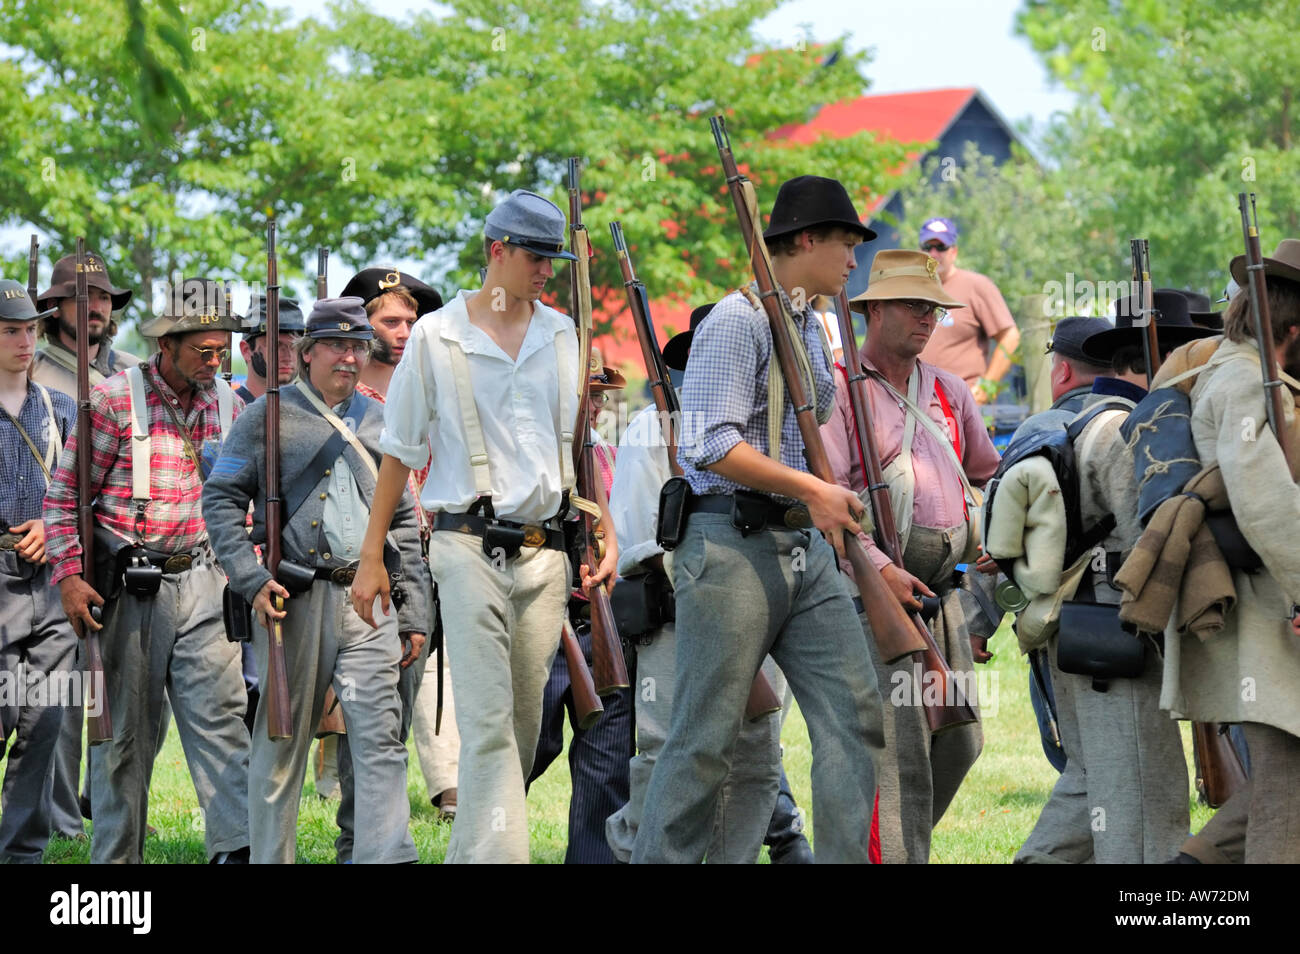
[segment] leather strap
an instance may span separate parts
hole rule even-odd
[[[43,471],[47,484],[49,483],[56,460],[56,448],[61,448],[62,444],[49,393],[43,386],[36,384],[45,404],[47,412],[47,445],[45,455],[41,454],[33,440],[15,417],[9,413],[7,409],[0,407],[0,412],[14,425]]]
[[[326,469],[330,467],[342,452],[345,440],[341,434],[335,433],[321,447],[317,453],[295,479],[284,494],[284,523],[287,525],[319,483]]]
[[[356,436],[329,406],[299,378],[295,383],[297,387],[315,408],[355,450],[367,467],[377,486],[378,480],[378,468],[373,458]]]

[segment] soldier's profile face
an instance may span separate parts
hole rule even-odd
[[[215,387],[215,379],[221,368],[220,352],[230,348],[231,333],[220,331],[197,331],[179,335],[167,336],[164,340],[168,355],[178,375],[182,377],[190,387],[196,390],[208,390]]]
[[[110,294],[100,288],[88,288],[88,313],[89,343],[98,344],[104,337],[111,314],[112,301]],[[57,317],[61,331],[71,340],[76,340],[76,300],[74,296],[59,300]]]
[[[391,295],[381,297],[381,302],[374,314],[369,317],[375,335],[372,359],[388,365],[395,365],[401,360],[406,343],[417,320],[415,309]]]
[[[24,373],[32,361],[35,353],[37,334],[37,321],[0,321],[0,370],[10,373]]]

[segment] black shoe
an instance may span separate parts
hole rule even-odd
[[[1174,858],[1165,862],[1165,864],[1203,864],[1200,860],[1187,853],[1180,851]]]
[[[91,801],[83,794],[79,794],[79,805],[80,813],[85,820],[92,820],[92,814]]]
[[[814,855],[806,838],[803,834],[803,818],[794,801],[788,781],[782,768],[778,795],[764,843],[768,845],[771,864],[814,864]]]
[[[222,852],[213,857],[210,864],[250,864],[250,849],[248,845],[244,847],[227,852]]]

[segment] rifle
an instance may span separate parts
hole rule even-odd
[[[227,348],[221,364],[221,375],[228,386],[232,379],[232,363],[231,349]],[[233,297],[230,285],[227,281],[224,292],[225,314],[228,318],[234,316],[233,307]]]
[[[571,157],[568,161],[568,179],[571,249],[577,258],[570,269],[572,298],[579,335],[580,383],[579,403],[575,432],[582,439],[574,441],[574,466],[577,473],[577,491],[598,505],[606,503],[605,489],[595,462],[590,419],[591,292],[588,268],[591,248],[588,233],[581,220],[582,204],[579,182],[579,159]],[[608,594],[603,586],[583,589],[591,604],[592,668],[598,695],[609,695],[630,685],[621,643]],[[579,508],[580,538],[586,564],[593,570],[597,567],[602,549],[595,528],[595,520],[590,513]]]
[[[87,274],[85,264],[85,240],[78,236],[76,274],[77,380],[78,402],[77,422],[78,464],[78,526],[82,549],[83,579],[93,580],[95,539],[94,532],[93,493],[91,489],[92,431],[90,400],[89,315]],[[84,627],[84,645],[90,678],[86,693],[87,729],[89,744],[94,745],[113,741],[113,728],[100,643],[98,634]],[[102,619],[100,607],[91,607],[91,614],[97,623]],[[34,286],[32,261],[29,258],[29,284]],[[32,250],[36,249],[36,238],[32,237]]]
[[[797,366],[790,326],[792,319],[784,313],[767,250],[758,226],[759,216],[752,184],[739,173],[722,116],[714,116],[710,121],[726,180],[749,253],[751,266],[770,325],[774,350],[785,381],[789,399],[793,404],[809,467],[814,476],[828,483],[835,483],[812,404],[808,400]],[[844,549],[853,568],[856,582],[882,658],[891,662],[925,649],[925,644],[878,572],[867,558],[855,535],[843,534]]]
[[[590,728],[599,720],[604,710],[591,671],[588,666],[583,652],[566,610],[566,614],[562,626],[561,643],[570,677],[570,684],[579,728],[585,730]]]
[[[27,290],[33,306],[39,311],[38,298],[37,272],[39,244],[37,234],[31,234],[30,241],[28,268],[28,281]]]
[[[329,253],[328,247],[319,247],[318,252],[317,274],[316,285],[316,296],[317,300],[323,299],[327,297],[327,269]]]
[[[1258,235],[1255,195],[1250,193],[1250,216],[1246,209],[1247,193],[1239,193],[1239,203],[1246,254],[1247,285],[1256,340],[1259,344],[1268,422],[1284,455],[1289,461],[1283,399],[1284,388],[1278,373],[1278,366],[1265,278],[1263,258]]]
[[[1210,808],[1217,808],[1248,785],[1248,777],[1237,751],[1227,734],[1229,726],[1225,724],[1193,722],[1192,734],[1197,774],[1196,782]]]
[[[272,218],[267,227],[266,360],[269,371],[266,382],[266,404],[265,525],[266,531],[265,566],[276,579],[281,559],[281,537],[283,518],[279,468],[280,424],[278,309],[279,288],[276,249],[275,223]],[[292,717],[284,646],[282,621],[271,619],[268,635],[268,669],[262,704],[268,707],[268,735],[271,741],[292,738]],[[277,610],[284,610],[284,599],[276,594],[272,600]]]
[[[835,300],[848,379],[848,389],[857,438],[863,454],[864,472],[876,524],[875,541],[897,568],[904,569],[903,552],[878,451],[873,412],[873,400],[861,362],[846,291],[840,290]],[[923,641],[922,660],[924,671],[922,686],[943,687],[935,702],[925,701],[927,721],[932,732],[976,721],[975,714],[967,702],[930,630],[916,610],[907,614],[911,624]],[[926,691],[922,699],[932,699],[933,695]]]
[[[1149,242],[1145,239],[1131,239],[1132,282],[1138,289],[1139,307],[1141,318],[1145,321],[1143,341],[1144,362],[1149,387],[1161,364],[1154,311],[1149,259]]]
[[[670,381],[650,316],[646,289],[636,276],[620,223],[616,221],[609,224],[624,281],[625,292],[633,317],[650,387],[659,417],[660,426],[667,448],[670,470],[673,476],[682,476],[682,470],[677,458],[676,421],[680,420],[680,400]],[[776,695],[761,668],[752,683],[745,714],[747,721],[754,721],[783,708],[781,699]]]

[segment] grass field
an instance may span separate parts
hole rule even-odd
[[[935,833],[931,860],[936,863],[1008,863],[1029,832],[1057,776],[1042,754],[1028,694],[1026,662],[1017,655],[1013,636],[1001,632],[991,644],[997,656],[988,666],[982,683],[985,749]],[[146,863],[203,863],[202,823],[176,731],[171,732],[155,769],[149,818],[158,833],[146,840]],[[562,756],[532,788],[529,797],[532,860],[536,863],[562,863],[565,850],[570,789],[566,759]],[[299,817],[298,850],[300,863],[333,863],[335,803],[319,799],[309,778],[304,790]],[[411,829],[422,863],[442,861],[451,827],[439,822],[424,790],[413,749],[408,792],[412,811]],[[796,706],[788,718],[783,734],[786,768],[797,799],[808,814],[808,830],[815,844],[815,818],[811,818],[809,776],[811,756],[805,724]],[[89,845],[79,842],[55,840],[47,853],[47,862],[75,863],[89,861]],[[1210,809],[1196,803],[1192,789],[1190,732],[1184,723],[1184,745],[1189,763],[1189,798],[1192,802],[1192,828],[1197,830],[1210,818]]]

